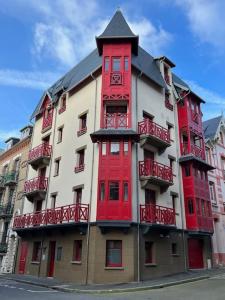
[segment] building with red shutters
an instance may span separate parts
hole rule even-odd
[[[31,149],[29,155],[29,169],[25,189],[26,198],[23,214],[14,218],[14,229],[21,238],[18,252],[17,273],[54,277],[65,280],[84,283],[124,282],[147,279],[159,276],[182,272],[188,268],[204,268],[211,259],[211,236],[213,231],[207,172],[211,167],[205,160],[205,151],[203,137],[200,105],[203,101],[191,91],[188,85],[171,72],[175,65],[165,56],[154,58],[139,45],[139,38],[131,30],[119,9],[102,34],[96,38],[97,48],[89,55],[45,92],[32,116],[35,121]]]

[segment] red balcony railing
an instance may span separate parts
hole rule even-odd
[[[142,135],[151,135],[167,143],[170,143],[170,134],[169,130],[161,126],[156,123],[146,119],[146,120],[143,121],[138,123],[138,133]]]
[[[200,115],[198,115],[200,114],[195,111],[191,109],[191,117],[192,121],[198,124],[200,123],[201,119]]]
[[[198,226],[201,231],[212,232],[213,232],[214,228],[213,230],[213,219],[209,217],[203,216],[197,216],[198,220]]]
[[[149,205],[140,205],[140,220],[141,222],[161,224],[168,225],[175,225],[176,223],[175,213],[175,209],[161,206],[148,204]]]
[[[28,160],[30,161],[43,157],[50,157],[51,155],[52,150],[52,146],[46,143],[42,143],[42,144],[35,147],[29,151],[29,153]]]
[[[47,128],[51,128],[53,119],[53,109],[49,110],[47,117],[46,115],[45,117],[45,112],[43,116],[42,130],[43,130]]]
[[[104,127],[107,128],[127,128],[128,126],[128,114],[126,113],[108,113],[104,115]]]
[[[201,159],[205,160],[205,153],[204,149],[194,144],[190,144],[187,142],[181,144],[181,154],[183,155],[192,154],[197,157]]]
[[[146,177],[151,176],[155,177],[161,180],[167,181],[171,183],[173,183],[173,175],[172,168],[165,165],[157,162],[153,160],[149,159],[142,161],[139,162],[139,174],[140,178],[142,176]]]
[[[26,214],[19,216],[15,216],[13,226],[13,228],[28,228],[32,227],[52,225],[61,224],[71,223],[75,222],[88,221],[89,217],[89,204],[73,204],[71,205],[63,206],[51,209],[43,210],[39,212]]]
[[[31,193],[35,191],[45,191],[47,190],[48,182],[48,178],[40,176],[35,178],[34,178],[25,182],[24,187],[24,192],[27,193]]]
[[[113,72],[112,74],[111,72],[110,80],[110,84],[113,85],[122,85],[122,73],[120,72]]]

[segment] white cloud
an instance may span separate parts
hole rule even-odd
[[[27,88],[37,89],[41,90],[45,89],[54,83],[59,76],[57,73],[45,72],[37,71],[39,72],[29,72],[5,69],[0,69],[0,85],[13,86]]]
[[[205,42],[209,43],[214,46],[221,52],[221,47],[225,48],[225,29],[224,22],[225,0],[194,0],[196,1],[190,0],[176,0],[174,3],[184,10],[189,21],[189,25],[193,33],[198,37],[201,42]]]

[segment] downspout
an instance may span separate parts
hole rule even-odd
[[[180,189],[179,187],[179,191],[180,197],[179,196],[180,202],[180,210],[181,216],[182,234],[183,251],[184,255],[184,270],[187,271],[187,250],[186,246],[184,228],[185,228],[184,219],[184,207],[183,188],[183,184],[180,164],[178,162],[178,177],[180,180],[180,182],[178,182]],[[175,126],[174,126],[176,135],[178,138],[178,143],[176,143],[176,148],[177,156],[178,158],[180,153],[179,144],[180,139],[178,127],[179,126]],[[177,106],[176,107],[176,111],[175,115],[176,123],[178,125],[178,121]]]
[[[92,161],[91,180],[90,197],[89,212],[89,216],[87,232],[87,245],[86,243],[87,248],[87,252],[86,267],[86,272],[85,283],[87,286],[88,282],[89,264],[89,252],[90,240],[90,221],[92,204],[93,188],[93,183],[94,165],[94,159],[95,149],[95,145],[93,142],[92,151]],[[94,114],[94,133],[96,129],[96,124],[97,106],[97,78],[91,72],[91,76],[92,78],[95,82],[95,95]]]
[[[136,200],[137,207],[136,205],[137,217],[137,246],[138,244],[137,253],[138,259],[137,264],[138,272],[137,281],[140,282],[140,214],[139,209],[140,205],[139,196],[139,183],[138,176],[139,178],[138,167],[138,145],[137,142],[135,146],[136,162],[136,171],[137,169],[136,178],[136,196],[137,202]],[[142,75],[142,71],[136,76],[135,89],[135,94],[136,104],[135,102],[136,108],[136,127],[138,131],[137,125],[138,127],[138,122],[137,118],[138,114],[138,77],[139,79]]]
[[[45,211],[47,208],[48,198],[49,194],[49,190],[51,174],[52,166],[54,142],[55,139],[56,123],[58,113],[57,106],[55,106],[55,115],[53,127],[54,128],[53,132],[52,145],[52,151],[50,160],[49,165],[49,172],[48,185],[46,194],[45,203]],[[44,238],[45,236],[43,231],[42,234],[41,247],[40,262],[38,270],[38,277],[40,277],[41,266],[43,250]]]

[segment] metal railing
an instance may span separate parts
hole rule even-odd
[[[148,204],[146,205],[140,205],[140,220],[141,222],[152,223],[167,225],[175,225],[176,223],[175,213],[175,209],[161,206],[157,205]]]
[[[151,135],[163,141],[163,142],[170,143],[170,134],[169,130],[154,122],[146,119],[140,122],[138,122],[138,133],[141,135]]]
[[[45,191],[47,190],[48,182],[48,178],[40,176],[35,178],[34,178],[25,182],[24,187],[24,192],[26,193],[30,193],[34,191],[41,191],[39,190]]]
[[[152,176],[162,180],[167,181],[170,183],[173,183],[173,175],[172,168],[162,164],[150,159],[145,159],[147,160],[141,161],[139,163],[139,176],[143,176],[145,177]]]

